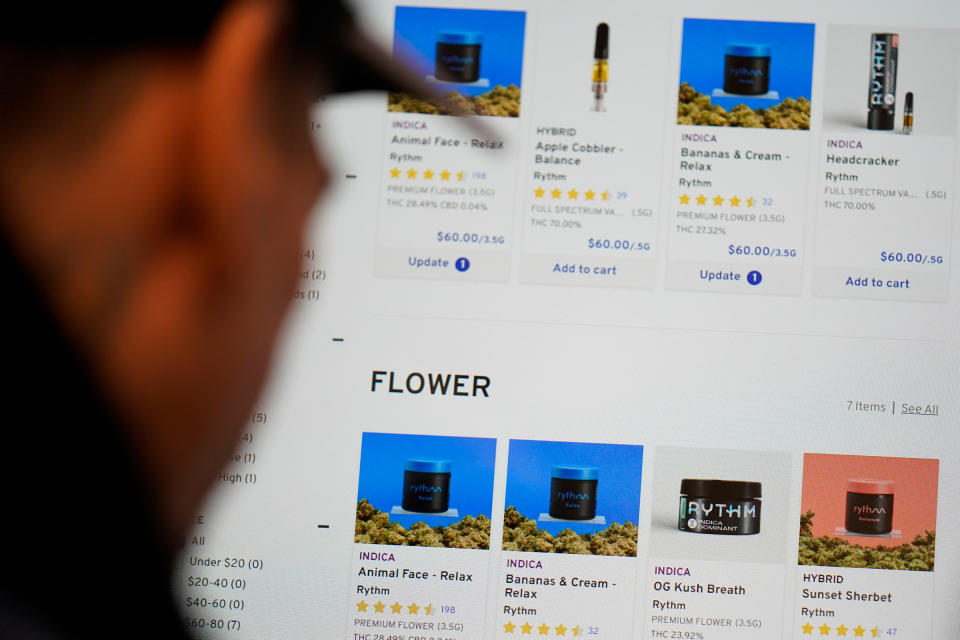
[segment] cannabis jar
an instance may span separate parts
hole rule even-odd
[[[596,515],[596,503],[598,480],[598,467],[556,465],[552,467],[549,509],[549,514],[552,518],[567,520],[592,520]]]
[[[751,482],[711,479],[681,479],[680,502],[678,528],[682,531],[709,534],[732,535],[751,535],[760,533],[761,503],[761,482]]]
[[[732,43],[726,45],[725,52],[724,77],[723,90],[730,94],[751,96],[767,94],[769,90],[770,56],[770,46],[765,44],[744,44]]]
[[[441,513],[449,510],[449,492],[451,464],[449,460],[408,459],[405,461],[402,500],[402,508],[407,511],[423,513]]]
[[[856,533],[878,535],[889,533],[892,529],[894,498],[894,482],[889,480],[859,479],[848,479],[846,485],[846,492],[845,528],[850,533]]]
[[[482,34],[470,32],[440,32],[437,37],[434,75],[437,80],[460,83],[469,83],[477,81],[479,77]]]

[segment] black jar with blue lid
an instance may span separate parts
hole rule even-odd
[[[723,90],[729,94],[750,96],[763,95],[769,92],[769,80],[771,56],[771,47],[767,44],[741,43],[728,43],[725,49],[724,77]]]
[[[480,69],[480,59],[482,44],[482,34],[474,32],[447,31],[438,33],[436,44],[435,65],[434,77],[438,80],[446,82],[465,83],[475,82],[479,79]]]
[[[597,467],[588,466],[554,465],[552,469],[551,480],[549,515],[553,518],[564,520],[590,520],[596,517],[596,502],[599,471]]]
[[[407,511],[421,513],[441,513],[449,510],[449,492],[451,472],[451,464],[449,460],[426,459],[411,459],[405,460],[402,499],[402,508]]]

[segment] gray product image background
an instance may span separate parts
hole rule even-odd
[[[787,540],[790,491],[791,460],[788,454],[778,452],[662,447],[657,447],[654,456],[653,500],[649,544],[649,557],[784,564],[789,550],[796,548],[796,539]],[[683,478],[693,478],[762,482],[761,529],[758,535],[720,535],[685,532],[678,529],[680,483]],[[796,525],[788,531],[795,532]]]
[[[901,135],[905,96],[908,91],[914,92],[915,99],[913,135],[952,136],[956,135],[958,115],[958,76],[960,72],[960,30],[831,25],[828,29],[825,79],[823,131],[867,132],[868,93],[870,66],[871,33],[896,33],[900,35],[897,74],[895,128],[891,131],[869,132],[890,135]]]

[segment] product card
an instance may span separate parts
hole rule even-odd
[[[798,553],[797,615],[794,638],[808,635],[931,638],[939,461],[932,459],[807,453],[804,457],[803,484]]]
[[[521,84],[525,25],[525,12],[402,7],[396,9],[394,32],[394,56],[407,62],[438,95],[430,100],[395,91],[388,95],[382,187],[375,272],[381,276],[498,281],[507,280],[517,179],[519,116],[523,105]]]
[[[496,443],[494,439],[364,432],[363,436],[358,483],[351,586],[354,602],[349,610],[348,637],[370,640],[383,637],[404,637],[476,638],[482,636],[489,555],[490,515]]]
[[[821,296],[913,301],[942,301],[947,300],[957,124],[958,62],[960,47],[956,30],[835,25],[828,28],[826,83],[817,221],[814,292]]]
[[[557,637],[586,637],[611,640],[630,637],[633,627],[633,610],[636,558],[504,552],[502,572],[500,576],[500,595],[497,637],[531,635]]]
[[[674,181],[667,218],[669,234],[667,287],[673,289],[797,295],[801,287],[806,196],[804,179],[808,165],[813,55],[814,25],[801,23],[684,19],[683,30],[675,140]]]
[[[682,447],[657,447],[655,452],[649,544],[650,558],[645,596],[645,625],[651,638],[778,638],[783,624],[783,599],[786,585],[783,557],[788,515],[790,456],[785,453]]]
[[[941,301],[947,298],[950,251],[950,234],[953,203],[952,185],[954,163],[953,140],[933,137],[911,139],[905,136],[865,134],[847,137],[829,136],[825,142],[821,200],[818,213],[815,288],[816,295],[916,301]]]
[[[673,215],[669,223],[669,255],[667,285],[673,289],[720,291],[747,293],[796,294],[800,292],[805,196],[803,180],[790,179],[790,175],[802,175],[807,165],[809,137],[806,133],[680,127],[678,134],[677,178],[674,190]]]
[[[538,62],[533,79],[523,162],[524,182],[521,187],[522,252],[520,256],[520,279],[525,283],[599,287],[652,288],[656,283],[663,168],[662,164],[664,100],[650,100],[650,87],[663,87],[666,65],[636,64],[660,56],[670,45],[666,23],[629,5],[595,7],[583,13],[590,18],[571,22],[568,9],[555,3],[537,15],[537,35],[533,57]]]
[[[643,446],[637,445],[529,440],[511,440],[509,444],[505,511],[503,517],[501,592],[498,611],[502,614],[500,631],[515,635],[584,636],[615,639],[629,637],[633,627],[640,490],[643,471]]]
[[[912,571],[885,571],[881,569],[815,568],[801,567],[798,576],[795,632],[790,637],[822,636],[860,638],[931,638],[933,585],[933,573]]]
[[[485,551],[388,546],[384,545],[354,545],[353,560],[353,574],[350,586],[352,597],[348,617],[346,637],[361,640],[389,637],[417,638],[432,637],[462,639],[483,637],[484,611],[488,555]]]
[[[771,638],[780,636],[782,622],[785,581],[784,566],[776,565],[699,561],[683,561],[651,558],[646,594],[646,637],[661,638],[689,638],[697,640],[708,640],[742,638]]]
[[[648,287],[654,286],[657,225],[654,206],[658,189],[643,190],[633,175],[637,153],[635,136],[625,136],[621,123],[599,117],[591,119],[576,118],[577,126],[538,126],[533,140],[532,185],[527,194],[525,213],[523,279],[528,282],[595,286]]]

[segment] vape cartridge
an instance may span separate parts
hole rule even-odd
[[[609,26],[605,23],[599,23],[596,28],[593,71],[592,76],[592,89],[594,97],[593,111],[602,112],[606,110],[603,103],[607,90]]]
[[[903,122],[903,133],[908,134],[912,133],[914,116],[913,115],[913,107],[914,97],[912,92],[907,92],[905,98]]]

